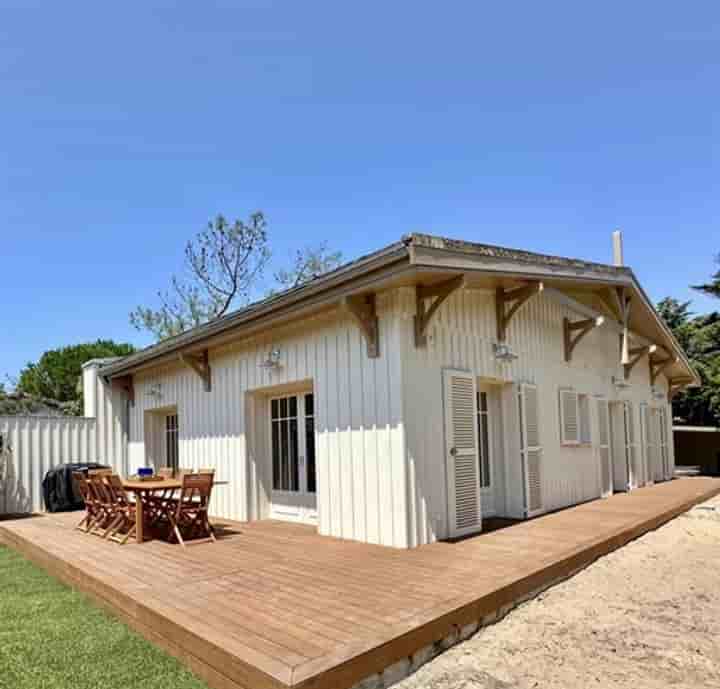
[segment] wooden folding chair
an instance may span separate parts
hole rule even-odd
[[[160,523],[167,524],[167,512],[168,502],[174,498],[177,491],[177,488],[164,488],[145,495],[143,499],[144,513],[147,521],[150,526],[159,524]],[[171,467],[161,467],[157,472],[158,476],[168,479],[176,477],[179,470],[174,469]]]
[[[105,479],[113,472],[93,473],[89,474],[88,486],[90,491],[95,499],[98,510],[98,517],[95,522],[89,533],[107,538],[110,534],[122,521],[122,515],[118,512],[116,504],[112,493],[109,489]]]
[[[136,530],[136,521],[135,504],[129,500],[120,478],[117,474],[111,474],[105,477],[107,489],[115,505],[116,514],[120,517],[120,520],[112,530],[109,536],[110,540],[118,542],[122,545],[126,543],[128,539],[135,536]]]
[[[88,478],[98,477],[102,476],[106,476],[112,474],[112,469],[93,469],[88,471]]]
[[[86,533],[91,530],[94,522],[97,518],[97,513],[98,507],[88,485],[88,480],[83,472],[80,471],[71,473],[73,480],[77,486],[78,491],[85,505],[85,513],[83,519],[77,524],[75,528]]]
[[[213,486],[213,474],[187,474],[183,476],[179,499],[169,502],[167,514],[172,529],[171,536],[175,536],[180,544],[185,547],[182,531],[186,531],[184,536],[188,539],[200,536],[202,541],[216,541],[213,531],[208,518],[208,508]]]

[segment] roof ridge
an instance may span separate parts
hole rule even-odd
[[[544,264],[553,265],[564,265],[576,267],[589,267],[600,268],[620,273],[628,273],[631,269],[627,266],[620,266],[577,258],[566,257],[491,244],[470,241],[417,232],[403,236],[403,241],[408,245],[419,246],[485,256],[491,258],[509,258],[530,263],[538,263],[539,258]]]

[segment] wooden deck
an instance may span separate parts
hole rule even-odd
[[[686,478],[589,503],[458,542],[432,544],[408,552],[318,536],[312,528],[280,522],[225,523],[219,542],[182,548],[157,541],[121,546],[72,530],[78,514],[50,515],[0,522],[0,541],[17,549],[55,575],[92,596],[149,639],[179,658],[216,689],[296,687],[326,689],[346,688],[464,626],[513,603],[720,492],[720,479]]]

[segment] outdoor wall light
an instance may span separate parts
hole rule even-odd
[[[630,388],[631,384],[623,378],[618,377],[613,375],[612,382],[616,389],[620,390],[624,390]]]
[[[666,394],[660,389],[656,386],[652,386],[651,390],[651,394],[654,399],[657,400],[664,400],[666,396]]]
[[[518,358],[518,355],[514,353],[506,343],[495,343],[493,346],[494,355],[496,359],[503,363],[510,363]]]
[[[267,358],[259,364],[260,368],[271,370],[276,369],[280,367],[280,349],[274,349],[269,352]]]
[[[162,396],[162,387],[161,383],[153,383],[146,392],[146,395],[150,397],[161,398]]]

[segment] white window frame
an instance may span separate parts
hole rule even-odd
[[[490,394],[487,390],[481,390],[476,386],[477,427],[478,443],[478,458],[480,470],[480,484],[481,490],[490,491],[493,487],[493,458],[492,445],[493,441],[491,424],[490,407],[491,403]],[[482,429],[484,424],[487,434],[487,448],[485,448],[486,458],[483,454],[483,438]],[[483,458],[487,463],[487,476],[483,470]],[[486,407],[483,411],[481,402],[483,394],[485,397],[485,403]]]
[[[163,430],[164,436],[164,444],[165,452],[164,465],[172,468],[175,470],[179,469],[180,464],[179,453],[179,417],[177,409],[176,409],[164,415],[164,426]],[[174,419],[174,425],[170,424],[170,419]]]
[[[591,396],[587,393],[580,393],[574,389],[565,387],[559,389],[559,395],[560,441],[562,446],[571,447],[587,447],[592,445],[592,438],[590,400]],[[568,437],[567,433],[566,412],[566,398],[570,396],[568,403],[574,408],[576,437]]]

